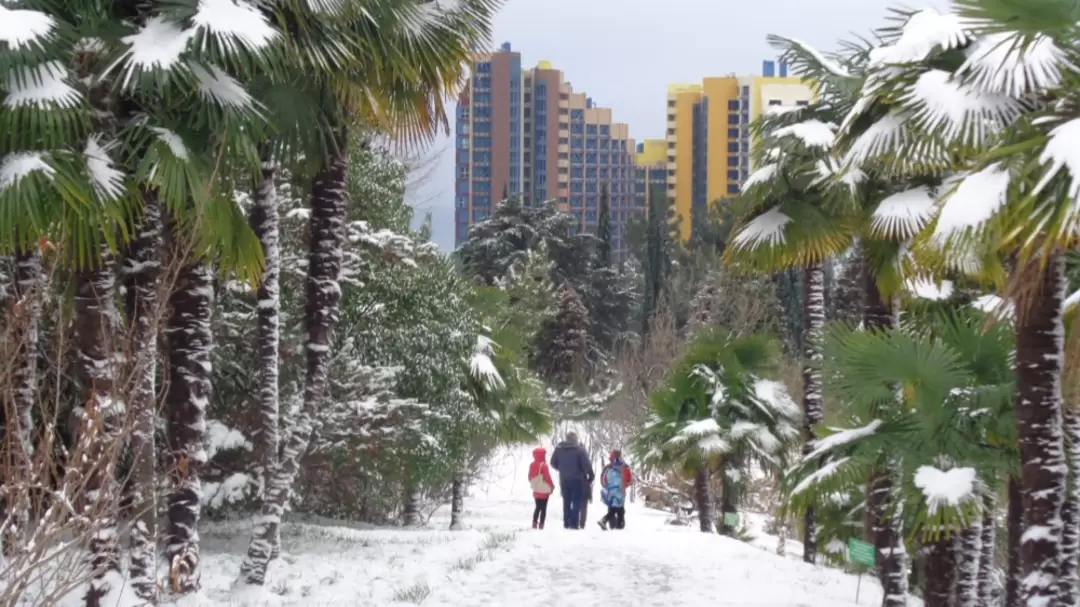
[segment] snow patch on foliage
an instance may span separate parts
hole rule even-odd
[[[181,137],[176,133],[168,129],[157,127],[151,127],[151,131],[155,132],[160,140],[167,145],[171,153],[179,159],[184,160],[188,158],[188,151]]]
[[[218,452],[235,449],[251,450],[253,446],[242,433],[216,420],[209,420],[206,425],[206,444],[207,458],[212,459]]]
[[[44,154],[36,152],[20,152],[7,155],[0,164],[0,192],[11,186],[17,185],[19,181],[34,172],[41,172],[50,178],[55,174],[55,170],[44,161]]]
[[[878,429],[883,423],[881,419],[875,419],[865,426],[857,428],[837,431],[829,435],[812,441],[813,451],[804,457],[802,461],[811,461],[819,458],[834,449],[863,439],[876,433]]]
[[[70,74],[66,67],[58,61],[49,61],[33,67],[23,67],[9,73],[7,80],[8,93],[4,100],[4,106],[9,108],[26,107],[46,108],[54,105],[58,107],[68,109],[77,106],[82,98],[81,94],[66,82]]]
[[[801,415],[801,410],[791,397],[785,384],[776,380],[757,379],[754,384],[755,395],[759,401],[765,404],[770,411],[779,415],[784,418],[795,419]]]
[[[482,383],[487,390],[500,390],[507,387],[492,359],[497,344],[488,337],[479,335],[472,355],[469,362],[470,372],[473,378]]]
[[[810,488],[817,485],[837,473],[843,465],[850,461],[850,457],[845,457],[840,459],[828,462],[800,481],[792,490],[791,495],[798,495]]]
[[[241,47],[254,52],[262,51],[278,38],[278,33],[271,25],[257,7],[241,0],[200,0],[197,11],[192,21],[197,31],[214,36],[218,43],[229,53],[239,53]]]
[[[844,158],[844,164],[851,166],[860,166],[875,157],[886,154],[901,147],[908,142],[909,136],[904,125],[904,120],[898,113],[894,112],[879,119],[856,138]]]
[[[934,9],[926,8],[912,14],[902,27],[899,37],[890,44],[876,48],[870,59],[870,68],[885,65],[915,63],[926,59],[934,49],[950,50],[961,47],[970,42],[971,36],[964,20],[958,15],[951,13],[941,13]]]
[[[941,506],[957,507],[976,498],[976,486],[977,474],[973,468],[965,467],[955,468],[945,471],[929,466],[920,466],[915,473],[914,480],[915,486],[921,490],[926,500],[930,514],[936,513]]]
[[[210,510],[219,509],[224,506],[245,499],[256,484],[254,480],[250,475],[238,472],[231,474],[221,482],[204,482],[202,486],[204,499],[203,504]]]
[[[851,78],[852,74],[837,62],[830,59],[814,47],[795,38],[789,38],[790,41],[802,48],[805,52],[809,54],[828,72],[835,76],[843,78]]]
[[[1067,194],[1073,199],[1072,215],[1076,215],[1080,206],[1080,144],[1080,119],[1074,119],[1052,129],[1040,157],[1040,162],[1049,166],[1041,179],[1032,191],[1032,195],[1038,195],[1063,168],[1070,173],[1070,183]]]
[[[825,149],[830,149],[834,143],[835,137],[836,125],[828,123],[815,119],[811,119],[803,122],[779,128],[774,132],[774,137],[778,138],[793,136],[801,140],[807,147]]]
[[[52,32],[56,24],[55,19],[48,15],[39,11],[30,10],[10,9],[0,3],[0,42],[6,43],[11,49],[17,51],[33,43],[38,43]]]
[[[952,191],[945,196],[932,237],[941,244],[969,230],[979,228],[992,217],[1006,204],[1010,179],[1008,171],[1000,164],[992,164],[979,171],[963,176]]]
[[[129,49],[118,62],[122,62],[126,57],[127,61],[123,85],[127,86],[136,70],[171,69],[178,64],[194,32],[182,29],[179,24],[164,19],[158,15],[148,19],[144,26],[134,34],[122,38],[123,42],[129,45]]]
[[[967,81],[980,90],[988,93],[1008,95],[1017,98],[1035,92],[1059,86],[1065,70],[1076,69],[1069,61],[1065,52],[1055,44],[1051,38],[1041,34],[1028,38],[1015,32],[998,32],[982,35],[966,50],[967,59],[958,71]]]
[[[1024,108],[1019,102],[1009,97],[972,89],[956,81],[948,71],[933,69],[921,74],[903,100],[914,107],[913,119],[918,121],[925,130],[935,132],[949,141],[960,141],[980,144],[1002,127],[1014,121]]]
[[[198,89],[203,96],[223,107],[239,109],[247,109],[253,106],[252,98],[240,83],[216,66],[210,65],[204,67],[198,64],[193,64],[190,69],[198,81]]]
[[[762,245],[775,246],[783,244],[785,240],[785,227],[792,221],[790,217],[781,212],[778,208],[772,208],[746,223],[733,240],[733,246],[737,249],[755,249]]]
[[[905,285],[909,293],[918,298],[922,299],[938,301],[947,299],[953,294],[954,286],[951,281],[942,281],[940,286],[933,281],[919,278],[907,281]]]
[[[975,299],[971,304],[973,307],[983,312],[1003,318],[1012,318],[1014,314],[1014,307],[1012,302],[994,294],[988,294]]]
[[[881,236],[904,239],[913,237],[923,229],[932,216],[936,205],[936,201],[927,187],[922,186],[897,193],[889,196],[882,201],[874,212],[872,218],[872,229]]]
[[[84,152],[93,187],[96,193],[101,197],[107,199],[113,199],[120,198],[124,193],[124,173],[114,167],[106,151],[100,144],[100,135],[95,135],[88,138]]]
[[[778,172],[779,165],[775,163],[771,163],[763,166],[754,171],[746,180],[743,185],[742,190],[746,191],[755,186],[769,181],[775,178]]]

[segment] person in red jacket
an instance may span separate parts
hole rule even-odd
[[[539,447],[533,450],[534,461],[529,466],[528,477],[533,493],[535,504],[532,521],[533,529],[543,529],[545,524],[548,501],[554,490],[554,486],[549,467],[546,461],[546,449]]]

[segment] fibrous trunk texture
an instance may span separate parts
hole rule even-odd
[[[700,531],[704,533],[712,533],[714,530],[714,518],[712,500],[710,488],[710,476],[709,472],[705,466],[701,466],[695,474],[694,483],[695,498],[699,517]]]
[[[1080,544],[1080,482],[1076,482],[1080,475],[1080,410],[1070,407],[1063,412],[1064,434],[1067,458],[1073,477],[1063,505],[1061,518],[1063,523],[1061,571],[1059,580],[1058,603],[1064,605],[1076,605],[1080,600]]]
[[[143,192],[144,214],[138,235],[132,244],[123,270],[126,288],[126,306],[132,352],[132,384],[130,402],[133,420],[130,444],[132,463],[132,476],[127,497],[129,507],[134,517],[130,533],[129,572],[133,591],[138,598],[148,602],[155,601],[157,594],[157,582],[154,570],[157,539],[156,468],[155,463],[156,379],[159,307],[158,295],[163,247],[162,227],[159,201],[155,193]]]
[[[1008,485],[1009,500],[1007,514],[1007,547],[1008,559],[1005,586],[1005,607],[1019,607],[1021,603],[1020,587],[1022,574],[1021,534],[1023,533],[1023,494],[1020,479],[1010,476]]]
[[[122,422],[123,404],[116,396],[115,340],[116,336],[115,277],[111,254],[104,248],[100,259],[77,272],[75,291],[75,339],[78,351],[76,371],[81,388],[82,405],[76,411],[79,419],[78,446],[82,461],[74,464],[74,469],[85,475],[84,516],[92,523],[90,543],[90,565],[91,577],[85,600],[87,607],[99,607],[117,588],[113,588],[120,577],[120,559],[118,541],[118,522],[119,490],[115,467],[119,427]]]
[[[280,524],[288,496],[298,471],[301,457],[307,450],[314,429],[315,419],[326,396],[328,384],[328,369],[333,332],[337,324],[341,294],[340,279],[347,212],[347,131],[342,130],[336,139],[336,148],[328,157],[313,179],[312,187],[308,267],[305,291],[306,297],[305,322],[307,333],[306,372],[303,402],[283,447],[274,473],[268,481],[261,510],[245,560],[241,568],[241,576],[246,583],[263,585],[273,546],[273,532]]]
[[[956,570],[956,607],[980,607],[978,578],[980,569],[981,549],[981,521],[975,521],[972,525],[962,531],[957,538]]]
[[[956,572],[956,559],[954,539],[943,534],[938,538],[926,541],[927,558],[925,562],[925,586],[924,603],[925,607],[952,607],[952,594]]]
[[[453,480],[452,488],[451,515],[450,530],[463,530],[464,503],[465,483],[460,475]]]
[[[264,156],[261,181],[256,193],[251,213],[251,225],[262,246],[265,264],[257,292],[257,307],[258,321],[257,334],[259,389],[258,393],[259,413],[258,447],[261,454],[263,497],[265,501],[270,480],[278,463],[279,447],[279,390],[280,298],[279,294],[280,260],[279,214],[275,183],[276,165]],[[279,525],[274,524],[269,531],[269,540],[271,544],[271,559],[276,558],[280,551]]]
[[[806,267],[804,281],[805,288],[804,307],[804,342],[805,348],[803,365],[804,455],[813,451],[815,438],[814,427],[823,422],[822,391],[822,380],[820,368],[825,311],[824,268],[818,263]],[[815,507],[811,504],[806,511],[804,519],[803,560],[809,563],[815,563],[818,551],[818,536]]]
[[[1040,281],[1029,301],[1019,305],[1016,324],[1017,428],[1020,446],[1023,497],[1024,529],[1020,545],[1022,573],[1020,593],[1022,604],[1032,607],[1055,604],[1062,553],[1062,528],[1061,511],[1067,489],[1067,467],[1063,448],[1061,378],[1064,350],[1064,331],[1062,309],[1065,288],[1064,259],[1060,254],[1054,254],[1043,269],[1034,264],[1022,269]]]
[[[997,590],[995,579],[996,569],[997,534],[995,517],[997,505],[996,499],[993,494],[989,494],[984,498],[982,523],[980,529],[980,555],[978,577],[978,605],[996,605],[1000,595]]]
[[[212,394],[212,344],[211,321],[214,294],[212,269],[206,262],[181,258],[177,260],[179,267],[169,300],[171,310],[166,331],[168,347],[168,388],[166,396],[168,440],[166,462],[170,483],[165,534],[165,555],[169,564],[170,585],[174,593],[183,594],[196,590],[199,585],[200,542],[198,532],[202,495],[200,471],[206,459],[204,443],[206,425],[205,411]]]

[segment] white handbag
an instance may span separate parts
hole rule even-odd
[[[545,494],[549,494],[553,492],[553,487],[546,482],[543,476],[543,466],[539,466],[537,475],[530,479],[530,486],[535,493]]]

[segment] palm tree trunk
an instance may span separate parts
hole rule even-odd
[[[405,503],[403,511],[403,525],[406,527],[416,527],[420,526],[421,520],[420,512],[421,504],[421,496],[419,486],[411,480],[406,482],[405,491]]]
[[[91,577],[85,600],[87,607],[98,607],[113,590],[111,584],[120,574],[120,559],[118,542],[118,487],[115,470],[121,405],[115,393],[116,378],[115,373],[115,275],[108,250],[104,248],[101,259],[76,273],[75,300],[75,339],[78,352],[76,371],[82,392],[83,405],[79,411],[80,422],[79,436],[80,448],[85,450],[86,481],[83,509],[87,519],[92,520],[94,527],[90,541],[90,565]]]
[[[460,474],[454,477],[452,488],[451,513],[450,531],[455,531],[463,529],[463,525],[465,482]]]
[[[204,461],[205,409],[212,394],[212,343],[213,271],[207,262],[182,259],[169,300],[171,310],[166,331],[168,343],[168,389],[166,395],[168,440],[167,469],[172,484],[168,500],[165,555],[168,560],[171,586],[174,593],[183,594],[198,589],[200,552],[198,527],[201,511],[201,485],[199,474]]]
[[[336,138],[336,149],[325,161],[313,180],[312,186],[308,269],[307,267],[305,324],[307,329],[306,378],[302,405],[282,450],[273,477],[268,481],[262,506],[240,574],[246,583],[262,585],[271,556],[274,531],[280,524],[287,498],[299,469],[300,458],[307,450],[314,429],[315,417],[325,399],[329,382],[328,367],[333,334],[339,315],[340,279],[347,214],[347,130],[343,128]]]
[[[5,410],[5,436],[16,436],[17,446],[9,449],[12,469],[21,469],[24,475],[29,475],[34,452],[33,436],[34,432],[33,412],[38,400],[38,348],[42,302],[42,275],[41,258],[36,250],[19,251],[14,258],[12,321],[15,325],[17,340],[11,361],[12,369],[12,396],[10,413]],[[29,527],[30,513],[29,495],[24,491],[15,491],[7,495],[0,503],[0,525],[3,554],[11,555],[20,551],[23,544],[19,536]]]
[[[825,307],[824,270],[821,263],[808,265],[805,271],[804,284],[804,344],[805,348],[803,366],[804,456],[812,452],[816,438],[814,428],[823,421],[822,390],[822,381],[819,363],[822,357],[822,343],[825,318]],[[807,509],[804,517],[803,560],[808,563],[815,563],[818,551],[818,538],[816,518],[816,508],[811,504]]]
[[[1023,494],[1024,529],[1021,544],[1021,600],[1028,605],[1055,604],[1062,553],[1062,530],[1061,511],[1067,489],[1067,466],[1063,449],[1061,379],[1064,350],[1064,334],[1062,308],[1065,286],[1064,257],[1053,253],[1039,279],[1038,288],[1026,305],[1019,305],[1016,324],[1017,426],[1020,446]],[[1022,270],[1034,277],[1041,268],[1030,264]]]
[[[961,532],[957,539],[956,594],[956,607],[980,607],[978,578],[980,569],[981,549],[981,523],[977,521]]]
[[[1061,567],[1058,592],[1058,603],[1062,605],[1076,605],[1080,600],[1080,544],[1080,483],[1077,478],[1080,473],[1080,411],[1070,407],[1065,410],[1063,415],[1064,431],[1067,458],[1073,478],[1063,506],[1061,517],[1063,523]]]
[[[925,564],[925,584],[924,603],[925,607],[952,607],[952,592],[955,581],[956,567],[955,543],[953,538],[943,535],[926,543],[928,554]]]
[[[133,242],[123,270],[126,290],[125,304],[127,320],[131,328],[132,368],[132,387],[131,404],[134,420],[131,439],[132,461],[132,478],[126,500],[136,519],[130,534],[130,566],[132,589],[137,597],[151,603],[158,597],[158,581],[153,569],[157,551],[157,490],[158,483],[157,468],[154,464],[154,422],[157,418],[156,387],[158,349],[159,289],[161,285],[161,254],[163,243],[161,228],[161,206],[156,193],[143,192],[144,214],[137,238]]]
[[[1021,603],[1020,596],[1020,588],[1022,572],[1021,536],[1023,532],[1023,495],[1021,482],[1015,477],[1010,477],[1008,483],[1009,500],[1007,515],[1007,539],[1008,559],[1005,586],[1005,607],[1019,607]]]
[[[261,182],[256,193],[251,213],[250,223],[261,244],[265,263],[257,294],[258,326],[257,334],[259,383],[259,419],[258,448],[261,453],[263,499],[266,500],[266,489],[278,463],[279,441],[279,354],[280,332],[279,326],[280,308],[279,285],[280,268],[279,223],[278,203],[275,186],[276,166],[264,153]],[[275,524],[270,527],[271,559],[276,558],[280,552],[280,539],[279,526]]]
[[[157,524],[155,445],[156,393],[155,389],[159,308],[158,295],[163,244],[160,203],[155,193],[143,192],[144,214],[139,234],[132,244],[124,271],[126,282],[126,305],[133,359],[131,406],[134,418],[130,444],[133,465],[132,476],[127,499],[135,520],[130,532],[129,568],[132,588],[138,598],[148,602],[156,601],[157,582],[154,570],[157,539]]]
[[[695,473],[694,481],[695,499],[699,517],[700,531],[704,533],[712,533],[714,530],[714,515],[713,511],[712,498],[710,494],[710,475],[706,466],[702,465]]]
[[[902,534],[902,528],[899,504],[894,504],[894,479],[889,471],[902,469],[897,461],[871,472],[866,505],[866,512],[872,538],[878,552],[882,557],[878,565],[878,574],[884,590],[884,607],[903,607],[907,603],[908,583],[907,568],[908,560]],[[863,277],[864,293],[863,326],[866,331],[886,331],[895,326],[896,320],[894,309],[883,297],[869,263],[864,259]]]
[[[983,518],[981,526],[980,551],[978,578],[978,606],[989,606],[997,604],[998,595],[995,582],[996,566],[996,523],[995,519],[996,505],[996,498],[991,494],[984,497],[983,512]]]

